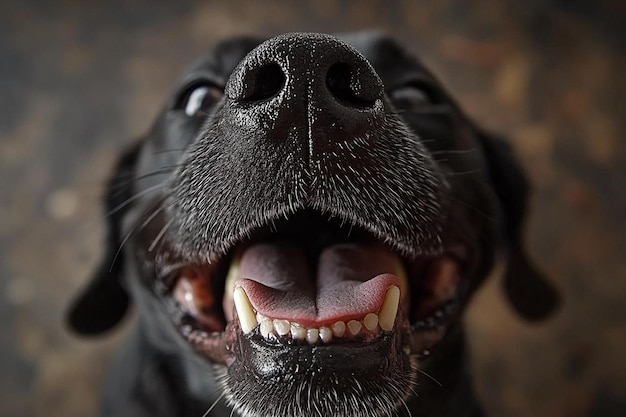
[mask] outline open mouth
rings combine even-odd
[[[217,261],[205,264],[178,266],[168,272],[163,289],[176,323],[188,342],[215,360],[229,364],[228,345],[235,337],[246,337],[266,346],[307,346],[316,348],[343,345],[363,346],[395,333],[402,333],[405,352],[411,355],[425,355],[445,335],[446,329],[456,316],[463,287],[463,253],[459,249],[409,258],[398,253],[390,245],[362,228],[312,210],[302,210],[285,219],[254,231],[249,238],[239,243]]]

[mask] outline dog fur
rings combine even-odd
[[[528,189],[527,181],[506,142],[477,128],[424,66],[394,41],[380,34],[364,33],[335,37],[313,34],[288,34],[268,40],[244,37],[226,40],[185,72],[150,131],[122,155],[107,190],[108,234],[105,258],[91,282],[70,310],[69,323],[80,334],[99,334],[113,327],[124,317],[132,301],[140,316],[114,366],[104,394],[102,414],[106,416],[203,416],[212,406],[209,416],[320,416],[395,415],[468,417],[482,415],[468,371],[461,313],[476,289],[492,269],[496,255],[506,258],[505,293],[522,318],[540,320],[552,312],[557,304],[556,292],[530,264],[523,250],[522,234]],[[270,360],[272,370],[264,380],[249,370],[258,369],[256,360],[266,347],[239,334],[237,325],[227,320],[219,302],[209,328],[213,331],[225,330],[226,337],[189,335],[190,323],[172,303],[166,277],[182,265],[205,263],[220,270],[233,247],[262,227],[274,226],[286,218],[305,216],[312,212],[339,219],[376,236],[403,257],[435,256],[460,245],[467,253],[458,312],[427,357],[416,351],[406,355],[400,351],[410,336],[399,329],[389,343],[389,357],[397,361],[379,374],[363,372],[358,394],[347,393],[348,380],[339,370],[340,388],[334,388],[328,375],[286,370],[295,356],[319,359],[310,346],[286,347],[281,351],[290,361]],[[317,77],[336,62],[348,62],[347,78],[329,95]],[[197,113],[187,114],[190,93],[204,85],[211,93]],[[380,350],[372,348],[344,372],[355,374],[379,360]],[[213,283],[216,299],[224,293],[224,282]],[[292,371],[299,390],[283,380]],[[309,220],[298,221],[306,230]],[[437,376],[434,384],[425,375]]]

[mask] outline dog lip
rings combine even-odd
[[[153,266],[155,271],[159,271],[156,288],[170,308],[170,314],[177,328],[186,341],[204,356],[213,361],[228,365],[235,360],[232,350],[233,344],[240,332],[239,324],[229,316],[217,327],[211,320],[223,320],[226,307],[210,310],[214,317],[209,317],[209,321],[201,317],[196,317],[180,305],[174,296],[174,291],[182,272],[191,267],[196,268],[195,273],[203,279],[197,282],[215,289],[224,284],[220,277],[225,277],[229,263],[233,259],[233,254],[223,255],[209,262],[190,262],[181,257],[171,236],[166,234],[160,242],[157,251],[149,251],[146,246],[143,252],[144,261]],[[409,335],[411,355],[429,349],[442,338],[448,325],[454,319],[456,312],[453,302],[443,308],[443,312],[433,311],[431,316],[416,321],[412,318],[407,303],[411,302],[408,297],[403,299],[393,331]],[[140,233],[141,241],[150,242],[160,232],[167,219],[158,214]],[[449,257],[460,263],[459,258],[469,255],[463,246],[450,246]],[[416,279],[411,270],[408,270],[412,282]],[[426,262],[434,257],[425,257]],[[201,314],[205,313],[207,309],[202,309]],[[219,295],[224,290],[219,290]]]

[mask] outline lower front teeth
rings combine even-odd
[[[345,323],[343,321],[339,321],[332,325],[332,334],[338,337],[342,337],[344,335],[346,327]]]
[[[290,322],[286,320],[275,320],[273,321],[274,329],[275,329],[277,334],[281,336],[287,335],[290,331],[291,327]]]
[[[315,328],[312,328],[307,330],[307,340],[310,344],[314,344],[317,342],[319,334],[319,330]]]
[[[370,331],[374,330],[378,326],[379,320],[377,315],[372,313],[368,313],[365,317],[363,321],[364,326]]]
[[[298,340],[302,340],[306,338],[307,334],[307,329],[297,324],[291,324],[291,335],[293,339]]]
[[[361,331],[362,325],[359,321],[355,320],[352,320],[348,322],[348,328],[351,334],[354,335],[358,334]]]
[[[319,336],[320,338],[323,342],[328,343],[332,338],[332,331],[327,327],[321,327],[319,330]]]
[[[340,338],[344,336],[347,328],[350,336],[356,336],[366,329],[371,332],[378,330],[378,316],[370,312],[362,321],[352,320],[348,321],[347,325],[344,321],[339,321],[330,326],[323,326],[319,328],[308,328],[296,323],[291,323],[287,320],[279,319],[272,320],[257,313],[257,318],[260,322],[259,327],[259,332],[264,338],[269,340],[290,335],[292,340],[306,340],[313,345],[320,340],[325,343],[329,342],[335,337]]]
[[[325,343],[330,342],[333,337],[341,338],[347,333],[351,336],[355,336],[366,330],[371,332],[392,330],[397,312],[400,295],[399,287],[393,286],[387,292],[384,303],[380,309],[379,314],[369,313],[361,320],[338,321],[330,326],[308,328],[297,323],[282,319],[271,319],[255,312],[244,289],[240,287],[234,288],[233,299],[243,334],[249,333],[258,326],[260,334],[266,339],[276,339],[280,337],[290,337],[294,340],[306,340],[311,344],[316,344],[320,340]]]

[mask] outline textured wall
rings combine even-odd
[[[374,27],[387,31],[407,43],[435,71],[468,111],[481,124],[510,138],[536,186],[527,237],[532,255],[563,292],[564,303],[558,315],[546,323],[531,326],[515,317],[499,292],[499,282],[492,279],[477,298],[468,320],[475,356],[476,380],[491,416],[622,417],[626,408],[626,226],[626,146],[622,138],[625,127],[626,63],[624,50],[626,5],[619,1],[462,1],[348,2],[319,0],[309,3],[282,1],[103,1],[90,7],[79,1],[30,1],[0,2],[0,326],[0,416],[91,416],[97,401],[96,392],[123,331],[96,341],[82,341],[67,333],[62,324],[62,311],[99,259],[103,229],[99,202],[103,185],[119,150],[148,128],[178,71],[222,37],[235,33],[275,34],[286,31],[344,31]]]

